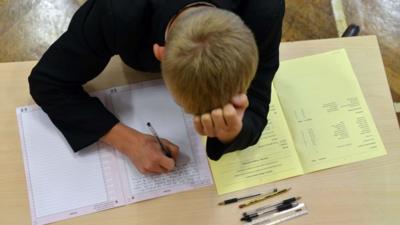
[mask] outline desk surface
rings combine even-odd
[[[281,56],[282,60],[318,53],[340,48],[346,48],[351,62],[389,155],[373,159],[300,176],[218,197],[214,186],[177,194],[80,217],[57,223],[58,224],[141,224],[206,225],[238,224],[241,212],[236,205],[228,206],[217,206],[217,202],[230,197],[268,189],[274,187],[293,187],[289,193],[272,200],[273,201],[296,195],[301,196],[309,209],[310,214],[285,224],[312,224],[347,225],[354,224],[371,225],[396,224],[400,217],[400,172],[400,135],[377,41],[374,36],[362,37],[281,43]],[[0,200],[0,224],[31,224],[28,199],[15,112],[15,107],[34,103],[28,93],[27,77],[35,62],[0,63],[0,75],[2,80],[0,84]],[[122,64],[116,56],[101,75],[85,87],[91,91],[157,77],[159,76],[134,72]]]

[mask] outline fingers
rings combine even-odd
[[[179,153],[179,147],[176,145],[165,139],[161,139],[161,141],[163,145],[171,154],[172,158],[166,156],[162,150],[161,147],[158,142],[157,142],[153,139],[151,141],[153,148],[153,153],[149,155],[147,159],[140,171],[141,172],[145,174],[157,174],[166,173],[172,171],[175,167],[175,161],[177,160]]]
[[[159,166],[165,169],[166,171],[164,172],[169,172],[173,170],[175,167],[175,163],[174,159],[170,158],[165,156],[166,157],[162,157],[159,162]]]
[[[169,171],[160,165],[152,165],[154,166],[150,166],[143,168],[143,171],[140,171],[141,173],[146,174],[152,174],[154,175],[168,172]]]
[[[141,173],[146,174],[158,174],[168,172],[167,168],[165,168],[162,166],[161,165],[162,158],[165,157],[160,153],[162,152],[155,151],[154,152],[150,154],[145,158],[138,164],[137,168]]]
[[[217,137],[221,141],[228,142],[235,138],[240,131],[242,127],[242,121],[246,108],[250,105],[247,97],[244,93],[233,97],[231,102],[221,108],[218,108],[211,111],[211,113],[206,113],[199,116],[194,116],[193,121],[196,130],[199,134],[204,135],[210,137]]]
[[[224,130],[228,127],[227,126],[224,116],[223,111],[222,109],[216,109],[211,112],[211,116],[214,126],[215,129],[218,130]]]
[[[141,172],[145,174],[159,174],[168,172],[172,171],[175,167],[175,163],[174,159],[167,157],[160,152],[156,155],[155,155],[146,162],[143,165],[141,169],[140,167],[140,172]]]
[[[204,131],[203,125],[202,125],[200,116],[195,116],[193,119],[194,126],[197,132],[201,135],[206,135]]]
[[[210,114],[208,113],[201,115],[201,123],[203,127],[205,133],[210,137],[214,137],[215,135],[213,122]]]
[[[226,104],[223,109],[223,113],[226,123],[228,127],[232,127],[240,123],[240,119],[235,108],[234,108],[232,104]]]
[[[179,153],[179,147],[168,140],[164,139],[161,139],[161,141],[164,146],[170,153],[172,157],[173,158],[170,158],[164,155],[161,158],[159,162],[159,165],[167,171],[165,172],[169,172],[172,171],[175,167],[176,164],[175,163],[178,157]]]
[[[218,133],[227,129],[233,125],[237,124],[240,118],[239,117],[236,108],[231,104],[227,104],[223,109],[219,108],[214,110],[210,113],[206,113],[200,116],[195,116],[193,122],[194,120],[194,125],[196,130],[199,134],[208,136],[209,137],[215,137]]]
[[[231,101],[232,103],[235,107],[236,108],[246,109],[249,105],[249,102],[246,94],[241,94],[234,96]]]
[[[168,140],[164,139],[161,139],[162,142],[164,146],[168,149],[171,154],[171,155],[175,162],[177,160],[179,153],[179,147]]]

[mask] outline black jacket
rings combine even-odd
[[[153,43],[164,44],[164,33],[169,20],[184,6],[197,1],[189,0],[88,0],[74,15],[67,31],[54,43],[50,47],[32,71],[29,77],[30,91],[33,98],[48,115],[57,128],[62,132],[75,152],[97,141],[109,131],[119,120],[107,110],[97,98],[91,97],[83,90],[82,85],[99,75],[106,66],[113,55],[119,55],[126,64],[135,69],[143,71],[160,72],[160,63],[153,55],[152,47]],[[245,114],[243,121],[243,128],[234,142],[228,145],[224,145],[215,138],[207,138],[207,155],[214,160],[219,159],[224,153],[245,148],[257,142],[267,122],[266,116],[269,110],[270,94],[270,85],[279,65],[279,47],[284,9],[284,0],[270,0],[266,1],[252,0],[217,0],[204,2],[209,2],[220,8],[236,12],[254,33],[260,53],[257,73],[248,91],[250,105]]]

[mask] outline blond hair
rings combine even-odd
[[[256,72],[258,61],[258,52],[256,43],[253,35],[250,30],[238,16],[231,12],[221,9],[205,7],[201,7],[185,14],[178,16],[166,39],[165,52],[162,62],[162,73],[167,86],[176,100],[187,112],[195,114],[203,114],[228,103],[234,95],[246,92]]]

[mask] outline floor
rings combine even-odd
[[[355,23],[361,26],[361,35],[369,34],[373,34],[377,35],[382,53],[388,80],[390,85],[393,99],[397,113],[397,117],[400,125],[400,0],[354,0],[350,1],[343,1],[344,9],[348,23]]]
[[[392,92],[394,102],[399,102],[396,106],[400,106],[400,6],[400,0],[354,0],[350,1],[334,0],[286,0],[286,13],[284,24],[283,41],[292,41],[339,37],[348,24],[355,23],[361,27],[361,35],[374,34],[378,36],[379,41],[389,82]],[[39,59],[43,53],[55,39],[60,36],[67,27],[71,17],[84,0],[0,0],[0,62],[35,60]],[[400,112],[397,116],[400,120]]]

